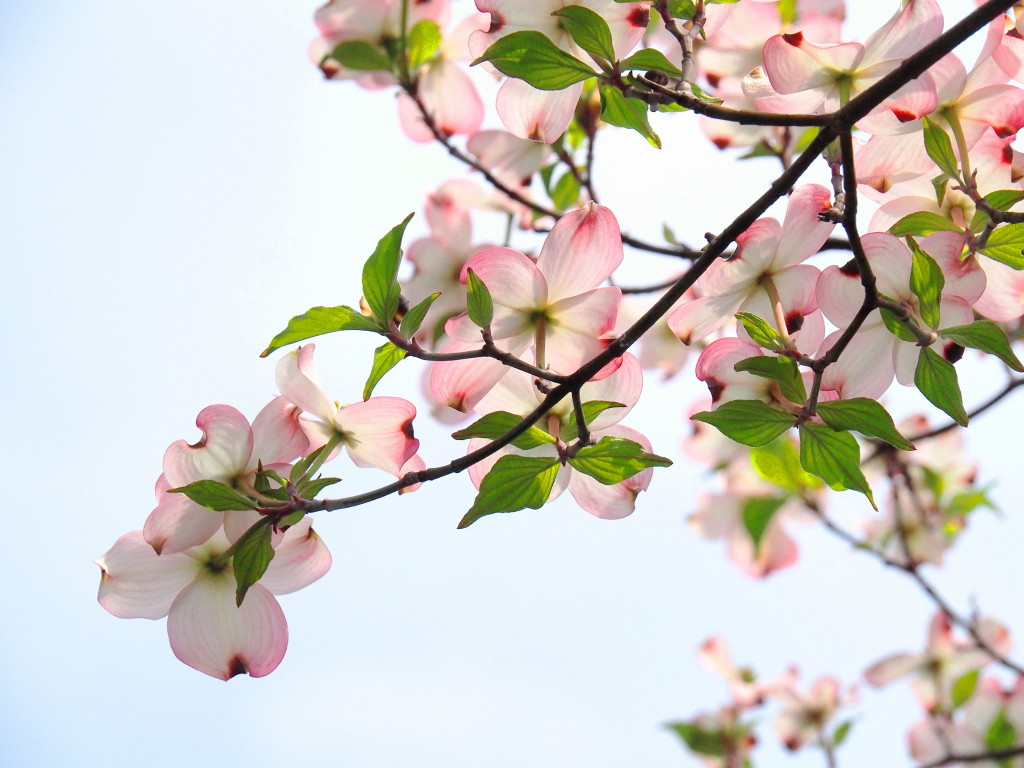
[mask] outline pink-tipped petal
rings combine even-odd
[[[272,464],[287,463],[305,454],[310,446],[299,422],[300,409],[283,397],[276,397],[261,410],[252,423],[253,443],[252,454],[247,467],[248,471],[254,471],[260,461],[266,467]]]
[[[120,618],[140,618],[159,619],[167,614],[175,597],[195,577],[195,562],[185,554],[157,555],[139,530],[121,536],[108,551],[95,562],[102,569],[98,600],[107,611]]]
[[[286,619],[276,599],[269,591],[258,583],[250,587],[241,606],[235,605],[235,580],[225,573],[215,577],[201,575],[181,592],[170,607],[167,628],[171,647],[177,659],[201,672],[223,680],[245,673],[255,677],[267,675],[279,665],[287,648],[288,634]]]
[[[578,83],[560,91],[542,91],[534,88],[522,80],[508,79],[500,87],[496,101],[497,112],[508,130],[516,136],[549,144],[557,140],[568,126],[582,91],[583,83]]]
[[[275,595],[285,594],[302,589],[325,575],[332,565],[332,559],[330,553],[323,541],[313,529],[310,518],[306,517],[286,531],[282,541],[275,548],[275,555],[259,583]]]
[[[549,303],[592,290],[608,279],[623,259],[623,249],[618,223],[610,209],[593,203],[588,203],[582,208],[565,215],[556,224],[546,238],[537,261],[537,266],[547,281]]]
[[[211,538],[221,526],[224,514],[204,507],[190,500],[184,493],[163,493],[158,499],[158,505],[150,514],[145,523],[143,533],[145,539],[156,553],[165,555],[184,551],[189,548],[203,544]]]
[[[373,397],[366,401],[354,403],[338,410],[335,424],[352,459],[357,465],[377,467],[398,476],[404,463],[415,454],[419,446],[419,441],[413,437],[413,420],[416,414],[415,406],[407,400],[394,397]]]
[[[307,344],[290,352],[280,359],[276,369],[276,383],[284,397],[304,411],[314,415],[326,422],[332,421],[337,409],[336,403],[329,398],[320,386],[313,367],[314,344]]]
[[[197,418],[196,423],[203,433],[203,437],[196,444],[189,444],[182,439],[171,444],[164,455],[163,468],[171,487],[183,486],[200,479],[229,480],[243,472],[251,454],[253,437],[249,423],[241,413],[233,407],[224,405],[213,405],[202,410]]]

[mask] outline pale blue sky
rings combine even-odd
[[[258,1],[245,5],[185,0],[172,6],[116,2],[38,4],[9,0],[0,32],[0,254],[5,268],[0,298],[9,344],[6,379],[7,553],[2,566],[8,588],[0,594],[0,766],[272,765],[282,762],[355,768],[495,766],[553,768],[665,767],[695,765],[660,724],[725,702],[725,687],[697,666],[694,649],[708,634],[723,633],[739,658],[770,677],[797,660],[807,683],[827,671],[853,683],[866,665],[889,651],[920,648],[930,607],[910,584],[810,527],[800,530],[801,564],[760,584],[748,580],[726,561],[721,544],[701,540],[683,524],[707,478],[679,452],[686,409],[700,391],[693,380],[654,386],[631,418],[677,466],[659,473],[631,519],[596,521],[567,502],[454,530],[474,494],[465,478],[450,478],[408,496],[324,517],[315,524],[334,555],[334,568],[321,582],[283,600],[292,638],[284,664],[267,679],[212,680],[178,663],[167,646],[164,622],[115,620],[96,604],[97,558],[124,532],[142,527],[167,443],[197,436],[193,418],[208,403],[230,403],[252,417],[275,392],[272,361],[256,356],[289,317],[312,305],[356,302],[359,268],[380,235],[420,205],[426,191],[461,171],[436,147],[415,147],[399,135],[391,96],[323,82],[305,56],[314,6]],[[721,158],[688,130],[665,129],[667,149],[659,156],[634,135],[610,131],[597,176],[606,198],[629,228],[656,238],[665,216],[692,241],[721,226],[753,197],[771,168],[747,165],[729,180]],[[971,596],[1019,629],[1024,623],[1019,596],[1022,482],[1014,443],[1021,412],[1016,402],[977,423],[969,442],[1006,516],[980,515],[938,579],[962,608]],[[917,718],[908,690],[867,693],[843,763],[902,765],[904,729]],[[320,379],[338,400],[357,399],[369,365],[372,339],[336,337],[318,343]],[[444,462],[461,450],[423,415],[416,426],[429,463]],[[380,392],[401,395],[418,390],[418,371],[388,377]],[[844,497],[833,506],[850,527],[866,511],[861,499]],[[967,381],[968,402],[979,402],[995,386],[985,371]],[[640,274],[662,274],[671,264],[640,254]],[[385,477],[365,472],[346,477],[346,489],[375,484]],[[777,765],[767,733],[761,758]],[[857,3],[860,13],[897,3]],[[821,765],[814,755],[792,764]],[[644,167],[657,161],[653,184]],[[419,216],[409,232],[425,233]]]

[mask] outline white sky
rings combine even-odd
[[[320,583],[282,600],[292,634],[285,662],[269,678],[221,683],[180,665],[167,646],[164,622],[114,620],[96,604],[96,557],[149,514],[163,450],[173,439],[198,437],[193,418],[208,403],[228,402],[252,417],[274,393],[273,363],[256,356],[289,317],[313,305],[356,302],[359,268],[380,235],[420,205],[426,191],[461,171],[436,147],[415,147],[399,135],[389,95],[323,82],[306,57],[313,6],[257,1],[244,6],[184,0],[171,6],[108,1],[40,4],[8,0],[0,33],[0,254],[4,268],[0,300],[8,338],[4,464],[8,467],[6,584],[0,596],[0,766],[270,765],[279,763],[364,768],[439,766],[654,768],[695,764],[660,725],[726,701],[724,686],[698,668],[693,649],[711,633],[724,633],[737,658],[770,677],[797,660],[808,683],[827,671],[853,683],[865,666],[889,651],[920,648],[930,607],[910,584],[810,527],[799,531],[801,563],[761,584],[748,580],[726,561],[722,545],[697,538],[683,523],[706,479],[677,449],[697,382],[653,386],[631,419],[677,466],[659,473],[634,516],[618,523],[595,520],[569,503],[485,520],[464,532],[454,527],[474,496],[465,478],[450,478],[409,496],[323,517],[316,525],[334,555],[334,568]],[[663,218],[692,243],[724,224],[757,194],[770,166],[729,166],[691,132],[666,129],[660,156],[635,135],[610,130],[596,175],[606,198],[630,229],[656,238]],[[1006,516],[979,515],[938,580],[961,608],[971,595],[1014,627],[1024,626],[1019,596],[1022,481],[1013,444],[1021,409],[1013,404],[977,422],[969,443]],[[904,765],[903,733],[918,716],[905,686],[879,693],[867,691],[843,763]],[[317,343],[321,379],[338,400],[356,400],[369,367],[372,339],[336,337]],[[461,450],[422,415],[416,427],[429,463],[446,461]],[[966,381],[967,403],[977,403],[997,386],[986,369]],[[419,374],[398,371],[384,381],[381,393],[415,392]],[[835,498],[837,517],[851,527],[866,510],[862,500]],[[898,2],[857,2],[857,19],[884,19]],[[662,274],[672,263],[638,254],[639,274]],[[346,490],[386,478],[363,472],[346,479]],[[773,736],[759,753],[774,766]],[[820,765],[818,756],[803,756],[792,765]],[[426,231],[418,216],[411,236]]]

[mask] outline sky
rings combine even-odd
[[[454,529],[475,494],[465,477],[448,478],[411,494],[315,520],[335,562],[322,581],[282,600],[290,625],[290,648],[280,668],[264,679],[213,680],[178,663],[167,647],[165,621],[116,620],[96,604],[97,559],[122,533],[140,528],[151,508],[163,450],[175,439],[198,439],[194,416],[209,403],[229,403],[252,417],[274,393],[274,363],[257,355],[290,318],[311,306],[357,302],[360,266],[380,236],[420,205],[426,192],[462,172],[437,146],[413,146],[398,130],[392,95],[324,81],[306,58],[315,6],[259,0],[245,5],[183,0],[172,7],[109,1],[39,4],[8,0],[0,33],[0,253],[0,305],[8,335],[3,462],[8,468],[7,553],[0,568],[8,587],[0,593],[0,765],[178,766],[198,760],[218,765],[389,768],[400,766],[586,768],[696,766],[663,725],[727,701],[725,686],[698,666],[694,650],[709,634],[723,634],[738,659],[770,678],[797,662],[806,685],[826,672],[854,684],[866,666],[889,652],[920,649],[931,607],[914,586],[810,525],[798,530],[801,563],[762,582],[751,581],[727,561],[720,543],[701,540],[684,522],[710,478],[681,453],[687,410],[700,391],[692,376],[649,388],[629,421],[677,464],[659,472],[631,518],[597,521],[567,501]],[[659,154],[634,134],[609,130],[596,176],[606,200],[629,230],[655,240],[664,221],[692,242],[723,226],[755,196],[774,170],[767,163],[738,166],[709,147],[685,119],[660,125],[667,147]],[[1022,492],[1015,439],[1021,404],[1012,403],[972,425],[968,446],[1004,515],[980,514],[935,580],[961,609],[977,603],[1015,627],[1024,627],[1019,591]],[[875,693],[864,686],[843,763],[904,765],[904,732],[919,717],[905,685]],[[373,340],[339,335],[318,340],[317,367],[326,389],[341,401],[358,399],[370,362]],[[444,463],[461,451],[422,409],[416,426],[428,464]],[[411,363],[387,377],[379,391],[421,402],[420,371]],[[967,403],[978,403],[999,385],[990,366],[964,375]],[[850,492],[831,500],[837,520],[853,529],[867,510]],[[857,2],[854,30],[886,18],[895,2]],[[672,261],[634,253],[637,281],[672,273]],[[345,478],[345,492],[387,481],[366,470]],[[895,413],[921,408],[921,399],[902,391],[891,398]],[[781,764],[767,730],[760,754],[764,764]],[[789,765],[819,765],[818,755],[801,755]],[[427,233],[418,214],[409,236]],[[949,15],[973,4],[947,1]]]

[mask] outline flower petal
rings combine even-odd
[[[250,587],[241,606],[235,606],[235,580],[225,573],[215,577],[199,576],[181,592],[170,607],[167,628],[172,651],[180,661],[206,674],[225,680],[243,672],[257,678],[268,674],[279,665],[287,648],[288,634],[285,617],[277,601],[269,591],[258,583]]]

